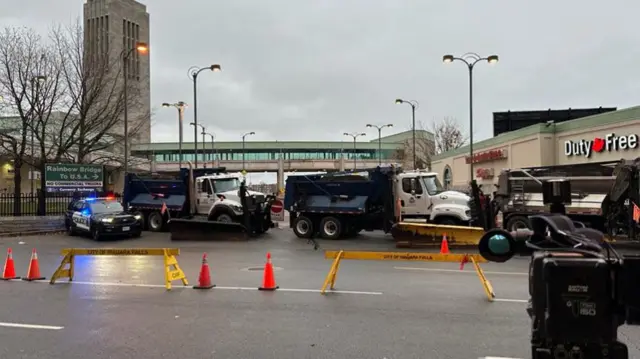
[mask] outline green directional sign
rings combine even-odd
[[[67,192],[101,191],[103,188],[104,170],[102,165],[70,164],[47,164],[45,167],[44,181],[48,192]]]

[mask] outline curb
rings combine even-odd
[[[6,238],[24,236],[44,235],[53,234],[61,234],[66,232],[66,230],[62,229],[56,229],[54,230],[46,230],[24,231],[0,233],[0,238]]]

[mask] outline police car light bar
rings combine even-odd
[[[107,197],[89,197],[84,200],[89,201],[104,200],[108,201],[115,200],[115,197],[111,196]]]

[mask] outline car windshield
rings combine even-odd
[[[95,214],[104,213],[115,213],[124,211],[123,207],[119,202],[115,201],[98,201],[94,202],[90,202],[91,212]]]
[[[429,194],[430,195],[435,195],[444,191],[444,189],[442,185],[436,176],[429,176],[427,177],[421,177],[422,182],[424,186]]]
[[[213,180],[213,183],[216,193],[226,192],[230,191],[237,190],[240,188],[240,180],[237,178],[226,178],[224,179],[217,179]]]

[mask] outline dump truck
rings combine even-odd
[[[502,171],[499,175],[492,201],[492,210],[495,214],[496,226],[511,231],[519,229],[530,229],[528,216],[550,212],[549,206],[543,202],[542,185],[544,181],[561,179],[569,181],[571,185],[571,203],[565,206],[566,215],[574,221],[606,233],[628,236],[634,238],[637,231],[637,223],[633,219],[633,207],[631,203],[640,205],[639,175],[640,159],[567,165],[525,168]]]
[[[336,239],[354,236],[361,231],[381,230],[387,233],[391,232],[396,241],[407,235],[415,237],[415,231],[427,234],[431,238],[435,232],[438,239],[444,233],[452,233],[459,228],[468,228],[470,210],[468,206],[469,196],[457,191],[445,191],[435,173],[421,170],[411,171],[403,171],[400,167],[390,166],[358,171],[289,176],[286,181],[284,207],[290,212],[290,226],[297,237],[309,239],[318,236],[327,239]],[[423,223],[408,222],[408,220],[418,221]]]
[[[192,169],[189,161],[189,168],[182,168],[177,177],[165,176],[142,176],[132,173],[127,174],[126,178],[123,202],[130,212],[137,213],[143,218],[145,229],[158,232],[169,229],[173,233],[182,224],[194,223],[194,226],[200,225],[203,229],[212,228],[211,223],[215,223],[218,229],[238,229],[252,235],[264,233],[275,226],[271,219],[271,205],[275,199],[275,195],[268,195],[248,190],[245,183],[240,176],[226,173],[226,168]],[[243,227],[224,226],[225,223],[231,225],[235,224]]]

